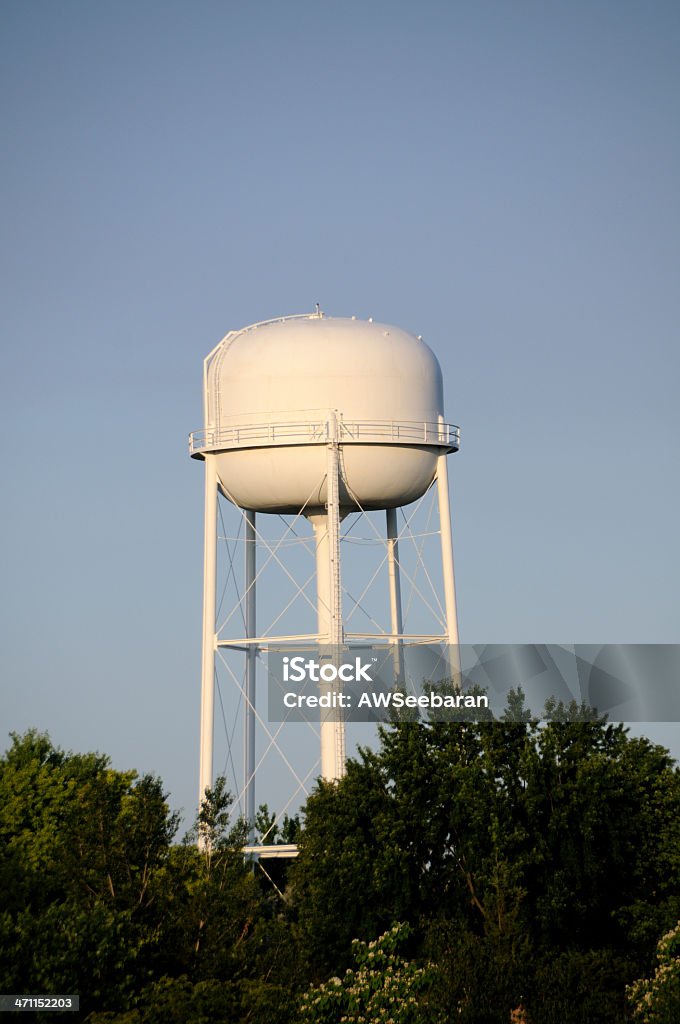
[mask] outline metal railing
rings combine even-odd
[[[233,424],[216,429],[206,429],[191,433],[189,439],[189,451],[192,456],[205,452],[260,447],[327,444],[334,437],[334,421],[329,418],[324,420],[282,421],[274,423],[255,423]],[[346,420],[337,416],[337,441],[343,444],[424,445],[443,448],[449,451],[457,451],[460,446],[460,429],[457,425],[427,421],[381,420]]]

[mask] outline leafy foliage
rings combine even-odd
[[[447,1018],[427,1007],[427,994],[437,981],[438,971],[432,963],[421,966],[403,959],[398,950],[411,931],[405,924],[396,924],[388,931],[369,943],[354,940],[352,947],[355,969],[348,968],[342,978],[335,977],[304,992],[300,1004],[299,1024],[421,1024],[442,1024]]]
[[[380,752],[362,751],[339,784],[320,784],[307,803],[299,857],[293,868],[301,945],[311,972],[322,978],[348,967],[352,939],[371,940],[397,919],[410,923],[429,958],[447,964],[441,991],[448,1012],[468,1021],[508,1020],[512,1009],[532,1003],[535,1013],[552,999],[555,1020],[575,1019],[600,984],[600,1007],[581,1019],[622,1020],[624,985],[650,954],[655,935],[678,916],[680,893],[680,777],[667,752],[644,739],[629,739],[624,728],[588,718],[574,721],[563,715],[541,727],[525,715],[519,699],[506,720],[494,723],[401,723],[383,731]],[[579,971],[591,979],[588,990],[578,986]]]
[[[657,945],[657,964],[653,977],[638,980],[628,988],[627,993],[633,1012],[633,1020],[639,1024],[676,1024],[680,1019],[680,920],[674,928],[662,936]]]
[[[289,993],[280,984],[279,971],[294,976],[280,924],[245,863],[241,851],[246,830],[244,823],[231,820],[231,799],[221,778],[206,796],[195,826],[181,845],[173,844],[179,818],[169,812],[159,779],[111,769],[106,756],[69,754],[54,748],[48,737],[31,731],[22,737],[14,736],[12,746],[0,762],[0,883],[4,899],[0,916],[0,988],[6,992],[79,992],[87,1020],[257,1020],[250,1011],[259,1005],[268,1020],[273,1015],[285,1022]],[[194,845],[199,834],[206,842],[202,852]]]
[[[383,730],[378,751],[360,751],[339,783],[318,782],[304,809],[304,826],[294,817],[278,822],[263,804],[254,825],[265,842],[298,842],[297,861],[275,861],[271,882],[242,855],[251,826],[236,817],[224,779],[207,791],[194,827],[181,842],[159,779],[114,770],[104,755],[64,753],[38,732],[15,738],[0,763],[0,985],[4,991],[79,992],[87,1024],[155,1024],[165,1022],[248,1024],[338,1021],[459,1021],[463,1024],[583,1024],[619,1024],[626,1019],[626,985],[630,1011],[638,1024],[667,1024],[678,1019],[678,925],[680,910],[680,775],[666,751],[577,707],[552,707],[550,721],[541,725],[527,712],[521,691],[514,693],[502,721],[397,722]],[[655,971],[654,956],[658,934],[664,934]]]
[[[292,844],[296,842],[300,832],[301,826],[299,815],[291,816],[284,814],[280,826],[275,815],[269,811],[268,805],[264,803],[258,809],[255,819],[255,829],[261,845],[273,845]]]
[[[0,882],[5,895],[0,940],[0,986],[3,991],[88,991],[96,1004],[105,994],[125,1004],[141,980],[148,977],[153,968],[152,940],[148,930],[157,897],[154,877],[163,868],[178,822],[168,809],[159,779],[110,769],[108,759],[97,754],[67,755],[53,748],[47,737],[30,731],[23,739],[14,735],[12,748],[0,763]]]

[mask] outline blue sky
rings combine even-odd
[[[191,812],[196,787],[203,476],[186,454],[186,434],[201,426],[201,360],[227,330],[273,316],[311,310],[317,300],[329,314],[371,316],[422,333],[443,364],[448,417],[463,429],[463,448],[451,466],[461,637],[466,642],[677,642],[680,638],[678,597],[678,326],[680,11],[675,3],[588,2],[248,3],[6,1],[0,10],[3,131],[2,415],[4,423],[2,733],[37,725],[66,748],[107,750],[116,765],[160,772],[177,804]],[[677,725],[659,734],[680,753]]]

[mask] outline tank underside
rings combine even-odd
[[[217,474],[226,496],[241,508],[260,512],[286,514],[310,513],[324,509],[327,499],[326,475],[327,463],[327,446],[322,444],[266,447],[215,452]],[[355,509],[374,510],[403,506],[415,501],[428,489],[434,478],[440,447],[420,445],[354,445],[340,445],[340,505],[345,512]]]

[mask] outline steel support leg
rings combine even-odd
[[[257,646],[249,643],[246,655],[244,725],[244,813],[251,830],[251,842],[254,842],[253,831],[255,816],[255,717],[256,691]],[[252,511],[245,511],[245,636],[249,638],[257,636],[256,607],[256,513]]]
[[[213,786],[213,751],[216,631],[216,566],[217,544],[217,506],[218,496],[216,467],[213,456],[206,454],[205,459],[204,565],[203,616],[200,740],[199,788],[199,809],[203,801],[206,789]]]

